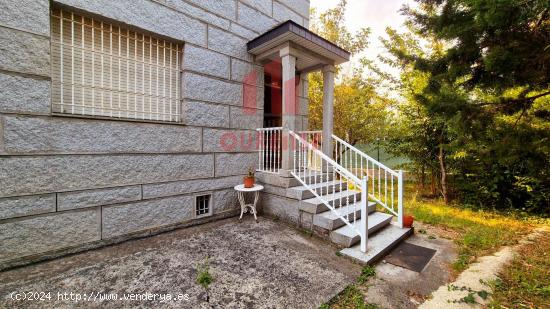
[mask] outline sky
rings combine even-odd
[[[353,33],[362,28],[367,27],[371,28],[371,34],[369,38],[370,45],[363,55],[374,61],[377,55],[385,51],[379,40],[379,36],[385,36],[385,28],[389,26],[396,29],[403,29],[403,25],[405,18],[399,12],[403,5],[408,4],[412,4],[412,0],[348,0],[345,19],[347,28]],[[310,6],[316,8],[318,13],[322,12],[334,7],[338,4],[339,0],[310,0]],[[380,64],[381,68],[386,70],[395,71],[382,64]]]

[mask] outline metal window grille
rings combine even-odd
[[[196,218],[197,217],[204,216],[212,214],[211,213],[211,208],[210,203],[211,199],[211,195],[210,194],[208,195],[204,195],[196,196],[195,209]]]
[[[52,109],[55,113],[176,122],[180,120],[180,65],[183,45],[99,20],[54,7],[51,12],[52,56]]]

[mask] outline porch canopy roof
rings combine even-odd
[[[350,53],[325,39],[292,21],[288,20],[275,27],[247,43],[248,52],[254,55],[257,62],[264,63],[271,61],[280,61],[279,51],[283,47],[287,46],[293,49],[296,54],[296,71],[299,73],[305,73],[321,69],[324,65],[337,65],[348,61],[350,57]]]

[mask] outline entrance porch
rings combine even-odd
[[[322,150],[327,156],[332,157],[331,137],[333,132],[333,118],[335,66],[349,61],[350,53],[330,42],[318,36],[307,29],[291,21],[287,21],[256,38],[248,43],[248,52],[253,54],[256,62],[264,66],[264,128],[281,128],[281,133],[266,131],[266,140],[274,140],[276,146],[280,146],[275,158],[264,159],[270,171],[287,173],[292,167],[292,150],[289,143],[289,131],[303,131],[307,129],[307,110],[308,106],[307,91],[307,74],[316,71],[322,71],[323,77],[323,129],[320,137],[326,142]]]
[[[289,20],[248,43],[248,51],[255,56],[255,62],[264,66],[265,94],[264,103],[264,128],[258,128],[259,143],[257,178],[264,184],[265,192],[261,195],[264,213],[283,219],[326,237],[339,246],[345,248],[342,253],[366,263],[371,263],[382,256],[413,231],[409,228],[403,228],[403,175],[401,171],[394,171],[333,134],[335,66],[349,60],[350,54],[346,51]],[[306,75],[321,70],[323,77],[323,114],[322,129],[318,131],[307,131],[307,112],[308,104]]]

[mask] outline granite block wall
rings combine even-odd
[[[290,19],[307,27],[309,23],[309,0],[95,0],[4,0],[0,5],[0,269],[5,268],[169,229],[226,217],[239,212],[232,187],[240,182],[248,167],[256,165],[257,155],[253,146],[255,129],[262,126],[263,108],[263,68],[253,62],[246,50],[246,42],[279,23]],[[50,6],[58,6],[110,22],[119,23],[150,33],[184,43],[182,64],[181,123],[172,123],[62,116],[52,113],[50,35]],[[193,196],[202,192],[213,193],[213,217],[194,219]],[[252,113],[243,111],[243,97],[256,97],[256,108]],[[256,72],[257,81],[242,83],[249,72]],[[307,113],[301,108],[302,124],[307,122]],[[301,86],[303,99],[306,85],[304,78]]]

